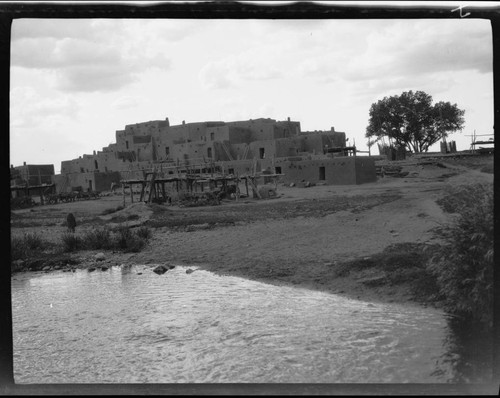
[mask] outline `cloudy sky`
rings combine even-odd
[[[329,130],[333,125],[337,131],[344,131],[360,150],[367,150],[365,134],[371,104],[386,96],[397,95],[409,90],[424,90],[436,101],[450,101],[465,110],[466,125],[462,133],[452,134],[459,150],[469,149],[471,132],[486,134],[493,133],[493,108],[492,35],[489,21],[469,18],[448,20],[199,20],[25,19],[14,20],[12,29],[10,123],[10,163],[16,166],[25,161],[29,164],[54,164],[58,174],[61,161],[77,158],[115,142],[115,132],[128,124],[169,118],[171,124],[214,120],[231,121],[262,117],[300,121],[302,130]]]

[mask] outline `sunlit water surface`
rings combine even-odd
[[[292,287],[275,286],[229,276],[220,276],[201,270],[186,275],[186,268],[179,266],[160,276],[152,272],[151,267],[135,266],[131,268],[114,267],[107,271],[65,273],[61,272],[15,274],[12,280],[14,374],[16,383],[233,383],[364,383],[445,382],[452,372],[440,359],[445,353],[446,319],[441,311],[417,306],[371,303],[349,299],[336,295]]]

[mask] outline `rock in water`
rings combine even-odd
[[[170,269],[169,266],[165,265],[159,265],[153,269],[153,273],[154,272],[159,275],[161,275],[168,271]]]
[[[186,272],[186,274],[190,274],[194,272],[195,271],[191,269],[187,269]]]
[[[95,260],[98,261],[104,261],[105,259],[105,257],[104,253],[100,252],[102,253],[97,253],[94,257]]]

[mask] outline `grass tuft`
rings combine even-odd
[[[11,260],[23,259],[41,252],[52,246],[51,244],[36,233],[24,233],[22,237],[16,236],[11,237]]]
[[[97,250],[104,249],[109,249],[113,247],[111,233],[109,229],[105,227],[102,228],[96,228],[86,232],[83,236],[82,240],[83,242],[83,246],[88,249],[93,249]]]
[[[72,233],[64,233],[61,238],[64,253],[65,252],[71,252],[76,251],[82,247],[82,242],[80,238],[76,235]]]

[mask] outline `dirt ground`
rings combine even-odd
[[[377,161],[378,165],[401,168],[401,176],[378,177],[376,182],[353,186],[320,185],[304,188],[278,185],[278,197],[265,200],[246,198],[239,201],[227,200],[216,206],[182,208],[178,206],[131,204],[129,195],[125,197],[126,206],[123,210],[113,211],[124,203],[121,194],[109,195],[98,199],[11,211],[11,232],[14,237],[27,232],[36,232],[57,244],[66,230],[65,221],[67,213],[72,212],[77,220],[77,235],[98,225],[115,226],[121,224],[132,226],[145,225],[151,227],[153,236],[145,250],[138,253],[105,252],[107,265],[172,263],[204,268],[220,274],[230,274],[272,283],[282,283],[323,290],[365,300],[406,302],[414,299],[405,285],[396,286],[385,284],[374,286],[367,282],[377,276],[377,269],[368,269],[340,277],[335,271],[339,264],[356,259],[366,259],[397,243],[417,243],[430,245],[440,243],[439,228],[453,220],[454,214],[444,213],[436,203],[453,185],[493,182],[493,156],[466,156],[442,157],[414,157],[398,162]],[[92,263],[96,250],[71,254],[84,266]]]

